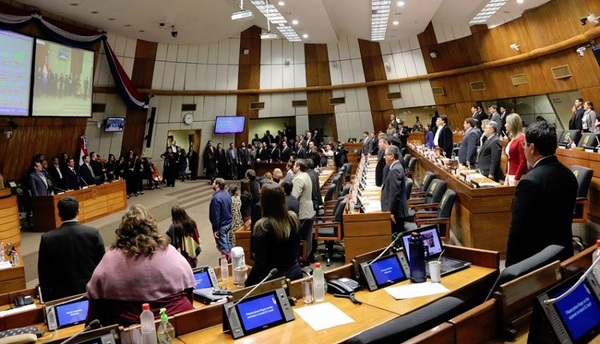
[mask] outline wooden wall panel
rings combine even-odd
[[[241,33],[240,40],[239,58],[238,79],[238,90],[249,89],[260,89],[260,80],[261,42],[260,36],[262,29],[256,26],[252,26]],[[238,94],[236,104],[236,115],[244,115],[249,119],[255,119],[259,117],[259,110],[250,110],[250,103],[259,101],[259,96],[256,92],[255,94]],[[235,134],[235,143],[236,147],[240,147],[242,142],[249,142],[249,132],[248,134],[249,125],[247,120],[243,134]],[[246,49],[249,54],[243,54]]]
[[[327,86],[331,85],[331,76],[329,68],[329,58],[326,44],[304,44],[305,54],[306,86]],[[333,90],[324,90],[320,91],[313,91],[307,92],[307,107],[308,115],[332,114],[336,111],[333,106],[329,105],[329,99],[333,97]]]
[[[158,45],[157,43],[140,40],[137,40],[135,55],[135,60],[132,73],[132,83],[138,88],[151,88]]]

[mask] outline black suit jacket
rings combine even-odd
[[[281,161],[284,162],[288,162],[290,159],[292,153],[292,149],[288,146],[281,150]]]
[[[502,144],[498,136],[494,135],[487,139],[486,139],[480,150],[478,161],[478,166],[481,173],[487,177],[489,174],[493,174],[495,182],[503,178],[503,173],[501,165]]]
[[[86,285],[91,277],[93,272],[105,253],[104,243],[97,229],[74,222],[65,222],[59,228],[43,234],[41,238],[39,249],[38,270],[39,278],[43,299],[47,301],[86,292]]]
[[[64,167],[62,171],[64,183],[64,185],[66,189],[77,190],[80,188],[79,179],[76,170],[70,170],[72,169],[68,167]]]
[[[29,187],[31,194],[31,196],[47,196],[49,193],[48,184],[47,186],[48,181],[44,182],[42,178],[38,173],[34,171],[29,176]]]
[[[387,165],[384,158],[384,152],[382,149],[378,154],[378,161],[376,166],[375,175],[375,182],[378,187],[382,186],[383,182],[384,169],[387,168]]]
[[[81,178],[86,182],[82,184],[87,184],[87,186],[95,185],[96,184],[95,179],[92,175],[92,174],[89,167],[84,163],[79,167],[79,174]]]
[[[578,186],[577,179],[571,171],[559,162],[556,156],[550,156],[538,162],[536,166],[521,178],[516,187],[512,205],[512,217],[507,247],[506,266],[512,265],[532,256],[552,244],[560,245],[565,247],[564,254],[559,260],[563,260],[573,255],[572,240],[572,218]]]
[[[53,165],[49,166],[47,170],[53,183],[53,185],[58,187],[62,189],[66,189],[63,178],[60,177],[63,172],[59,165],[58,169],[60,169],[60,174],[56,167]]]
[[[453,141],[453,134],[451,128],[447,125],[446,125],[439,130],[441,130],[440,134],[438,138],[438,145],[443,152],[445,152],[447,158],[450,158],[452,156],[453,146],[454,146]]]
[[[405,219],[408,214],[408,210],[406,200],[406,196],[404,182],[405,177],[404,170],[399,160],[390,167],[386,179],[384,180],[381,192],[381,211],[388,211],[399,219]]]

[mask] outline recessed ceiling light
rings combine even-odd
[[[306,39],[307,37],[308,39],[309,35],[305,33],[305,34],[302,35],[302,37]]]
[[[285,2],[283,1],[279,1],[278,4],[280,6],[284,6],[285,4]]]
[[[393,21],[393,23],[391,24],[395,25],[399,25],[399,21]]]
[[[293,19],[291,23],[293,24],[291,25],[298,25],[299,21],[298,23],[298,20],[294,19],[294,21]]]
[[[397,4],[397,6],[401,7],[405,5],[405,2],[403,1],[398,1]]]
[[[516,2],[520,4],[523,4],[524,2],[524,0],[517,0]]]

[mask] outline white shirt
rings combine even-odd
[[[434,146],[439,146],[438,139],[439,141],[439,136],[441,132],[441,129],[445,126],[441,126],[437,128],[433,141]]]

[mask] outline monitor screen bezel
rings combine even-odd
[[[197,273],[198,274],[201,273],[201,274],[205,274],[208,280],[208,282],[210,285],[210,286],[203,288],[198,288],[196,283],[194,288],[195,290],[202,289],[212,288],[214,287],[213,282],[210,275],[208,268],[204,267],[202,268],[195,269],[193,270],[194,278],[195,278]]]
[[[111,116],[112,117],[107,117],[104,122],[103,131],[106,132],[110,133],[117,132],[122,132],[124,131],[124,127],[126,122],[126,118],[125,117]],[[122,121],[122,126],[121,130],[109,130],[109,123],[111,120],[115,120],[117,119]]]
[[[236,311],[238,315],[243,332],[246,335],[250,334],[264,330],[268,328],[274,327],[287,322],[283,307],[279,299],[278,294],[276,289],[271,291],[250,297],[235,305]],[[247,329],[240,308],[240,306],[264,297],[273,297],[276,301],[276,310],[279,312],[280,318],[279,320],[258,326],[251,329]]]
[[[390,259],[396,262],[398,267],[404,276],[394,280],[390,280],[383,283],[379,283],[376,276],[374,269],[374,265],[371,261],[367,265],[369,269],[378,288],[379,289],[401,282],[409,279],[409,273],[404,269],[398,253],[393,254],[382,257],[374,263],[380,263]]]
[[[83,323],[85,322],[87,315],[87,309],[89,309],[89,299],[87,298],[76,298],[76,299],[56,305],[54,306],[57,326],[57,328],[62,328],[71,326]],[[85,317],[80,321],[68,323],[62,323],[59,314],[62,309],[62,308],[70,306],[74,304],[81,303],[83,302],[87,303],[86,312]]]

